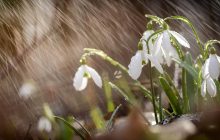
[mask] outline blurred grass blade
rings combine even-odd
[[[109,83],[109,78],[107,73],[104,73],[102,77],[104,78],[102,78],[103,80],[103,84],[104,82],[103,86],[105,95],[107,102],[107,108],[108,112],[110,112],[114,111],[114,105],[112,97],[112,89]]]
[[[121,94],[119,95],[122,95],[124,99],[130,103],[129,97],[123,92],[125,91],[123,91],[117,86],[111,82],[109,82],[110,86],[117,91],[119,91],[117,92]]]
[[[81,139],[86,140],[85,136],[82,136],[84,135],[80,133],[77,129],[72,126],[73,125],[69,123],[69,122],[62,118],[57,116],[53,116],[54,118],[58,120],[63,122],[63,123],[74,131]]]
[[[167,80],[163,77],[159,77],[160,83],[168,98],[170,102],[172,108],[175,114],[182,114],[181,107],[180,109],[180,104],[179,104],[177,96],[176,96],[174,91],[169,84]]]
[[[75,131],[71,131],[73,130],[62,121],[60,121],[58,122],[59,126],[59,133],[60,131],[59,135],[60,134],[58,138],[60,140],[72,140],[75,133]],[[65,120],[70,124],[73,124],[73,120],[69,117]]]
[[[44,103],[43,106],[45,116],[51,121],[53,122],[54,120],[54,116],[53,118],[54,115],[51,109],[47,103]]]
[[[125,94],[126,92],[126,94],[128,97],[130,101],[134,101],[135,99],[133,92],[132,93],[131,88],[128,83],[128,80],[122,77],[116,81],[115,82],[115,86],[116,84],[118,88],[119,87]]]
[[[103,130],[105,126],[105,122],[103,118],[103,115],[101,111],[98,107],[92,107],[92,110],[90,111],[90,115],[95,125],[98,130]]]
[[[107,124],[106,129],[109,131],[111,131],[113,123],[113,120],[116,114],[121,106],[121,104],[117,106],[117,107],[112,114],[110,119]]]

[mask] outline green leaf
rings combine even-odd
[[[213,82],[215,82],[217,89],[217,100],[220,105],[220,82],[216,80]]]
[[[119,110],[119,109],[121,106],[121,104],[117,106],[117,107],[112,114],[110,120],[108,122],[106,127],[108,131],[112,131],[111,130],[113,124],[113,120],[116,114]]]
[[[90,115],[95,125],[98,130],[103,130],[105,126],[105,120],[104,122],[102,111],[101,112],[100,108],[96,107],[92,107],[91,112],[90,110]]]
[[[176,97],[175,92],[171,87],[168,82],[164,77],[159,77],[159,79],[160,83],[168,98],[170,102],[172,108],[175,114],[182,114],[182,113],[179,102],[178,103],[178,98]]]
[[[186,72],[186,92],[188,97],[190,108],[191,111],[195,110],[195,97],[197,89],[197,87],[195,81],[195,80],[191,74],[187,71]],[[193,67],[193,61],[191,55],[188,53],[186,53],[185,58],[185,62],[189,65]]]
[[[59,125],[59,129],[60,127],[59,131],[60,133],[59,134],[59,138],[57,139],[64,140],[69,140],[73,139],[74,131],[71,131],[73,130],[62,121],[59,121],[58,123]],[[73,120],[69,118],[66,119],[66,120],[69,124],[73,124]]]
[[[164,75],[167,81],[172,88],[175,94],[178,98],[180,101],[181,98],[179,93],[173,82],[173,81],[169,75],[167,74],[169,73],[165,73]]]
[[[121,94],[119,95],[122,95],[126,101],[130,102],[129,98],[126,94],[126,92],[125,94],[123,90],[122,90],[117,86],[111,82],[109,82],[109,85],[114,89],[117,91],[119,91],[117,92]]]
[[[198,73],[195,68],[187,63],[175,58],[172,59],[177,63],[192,75],[195,80],[197,81],[198,79],[199,74]]]
[[[55,119],[61,121],[67,126],[71,129],[80,137],[81,137],[81,139],[85,140],[86,139],[84,135],[75,128],[72,126],[73,125],[69,123],[69,122],[62,118],[57,116],[53,116]]]

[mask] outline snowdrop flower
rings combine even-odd
[[[171,34],[178,42],[178,43],[187,48],[190,48],[190,46],[186,39],[183,36],[178,33],[174,31],[169,30],[165,30],[160,34],[155,42],[153,49],[156,49],[153,51],[155,56],[157,56],[160,63],[164,63],[164,58],[168,66],[170,66],[172,58],[174,58],[179,59],[179,58],[178,54],[176,50],[172,45],[170,40]]]
[[[144,32],[142,38],[140,39],[143,47],[144,52],[147,52],[147,46],[146,42],[148,39],[154,32],[153,30],[148,30]],[[149,43],[150,53],[153,49],[151,48],[153,48],[153,44],[152,37],[149,41]]]
[[[201,86],[201,93],[204,98],[206,94],[207,91],[209,93],[211,97],[214,97],[215,96],[217,91],[215,83],[213,79],[217,80],[219,76],[220,72],[220,68],[219,55],[218,57],[215,53],[211,53],[213,54],[210,54],[208,59],[205,62],[205,63],[202,68],[202,76],[204,80]]]
[[[31,82],[27,82],[23,83],[23,84],[20,88],[18,93],[21,98],[27,99],[31,97],[31,95],[35,93],[36,92],[36,88],[34,84]]]
[[[100,76],[95,69],[92,68],[84,64],[80,66],[75,74],[74,78],[73,79],[73,86],[74,86],[76,90],[81,91],[85,89],[87,85],[88,81],[88,78],[91,77],[97,86],[101,88],[102,86],[102,81]]]
[[[38,122],[38,129],[39,131],[43,131],[50,132],[52,129],[52,125],[50,121],[45,117],[41,117]]]
[[[206,60],[204,65],[203,68],[203,72],[205,75],[209,74],[212,79],[216,79],[217,80],[219,76],[220,72],[220,63],[218,59],[220,59],[218,58],[220,57],[215,54],[210,54],[208,59]]]
[[[213,79],[208,75],[207,75],[204,80],[201,86],[201,94],[204,98],[206,94],[207,91],[209,93],[211,97],[214,97],[216,95],[217,91],[215,83]]]
[[[152,67],[155,66],[157,70],[161,73],[163,73],[163,71],[162,67],[156,57],[152,55],[148,54],[147,53],[144,48],[144,46],[140,45],[139,45],[139,49],[136,53],[131,59],[131,61],[129,65],[128,66],[129,69],[128,70],[129,75],[135,80],[137,80],[139,77],[142,71],[142,67],[149,62],[148,61],[149,59],[152,63]]]

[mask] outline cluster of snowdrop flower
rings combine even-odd
[[[140,77],[143,67],[148,64],[149,60],[151,63],[151,67],[155,67],[159,73],[163,74],[164,72],[162,67],[163,63],[170,67],[173,57],[175,59],[180,59],[179,55],[176,48],[172,44],[173,39],[179,43],[182,47],[190,48],[188,41],[180,34],[171,30],[167,29],[157,34],[152,30],[148,30],[144,32],[142,36],[138,45],[138,49],[134,56],[132,57],[130,62],[128,66],[128,74],[132,79],[136,80]],[[203,97],[205,96],[207,91],[211,97],[215,96],[217,91],[216,86],[214,80],[218,79],[220,72],[220,57],[215,54],[216,53],[211,53],[205,63],[202,67],[202,75],[203,81],[201,87],[201,93]],[[85,89],[87,85],[89,78],[93,79],[96,85],[101,88],[102,86],[102,81],[101,77],[96,70],[89,66],[84,63],[78,68],[73,79],[73,86],[77,91],[81,91]]]
[[[142,37],[138,46],[138,50],[135,55],[131,58],[131,62],[128,66],[128,73],[131,77],[132,79],[137,80],[141,74],[143,66],[147,64],[149,60],[150,61],[152,62],[151,66],[156,68],[163,75],[163,71],[162,64],[166,63],[169,67],[171,64],[172,58],[180,59],[177,52],[176,49],[172,46],[170,37],[174,37],[178,42],[178,43],[185,47],[190,48],[190,46],[186,39],[181,35],[178,33],[174,31],[169,30],[165,30],[159,34],[157,38],[153,37],[149,40],[149,48],[150,50],[148,52],[147,42],[148,38],[155,32],[152,30],[149,30],[145,31]],[[85,89],[87,85],[89,77],[90,78],[92,78],[96,85],[101,88],[102,86],[102,81],[101,77],[97,72],[96,70],[90,67],[84,63],[82,63],[82,64],[78,69],[73,79],[73,84],[74,88],[78,91],[81,91]],[[152,39],[156,39],[155,43]]]
[[[169,30],[165,30],[161,33],[157,37],[155,42],[153,44],[153,37],[149,38],[151,36],[154,32],[153,30],[149,30],[144,32],[143,36],[140,41],[141,41],[141,45],[139,45],[138,50],[135,55],[131,59],[131,61],[128,67],[129,68],[128,72],[131,77],[136,80],[138,79],[141,74],[142,69],[144,65],[148,64],[148,60],[152,62],[151,66],[156,68],[161,74],[163,74],[163,70],[161,64],[162,64],[166,63],[169,67],[171,64],[172,58],[180,59],[176,50],[173,46],[172,46],[170,37],[174,37],[178,42],[178,43],[185,47],[190,48],[190,46],[188,42],[183,36],[178,33],[174,31]],[[147,44],[148,42],[145,42],[149,39],[149,52],[147,49],[148,49]]]
[[[214,50],[212,50],[210,55],[209,56],[208,60],[207,58],[203,66],[202,67],[202,75],[203,81],[201,87],[201,94],[204,98],[206,94],[208,92],[211,97],[217,96],[216,95],[217,91],[216,86],[214,80],[218,80],[218,79],[220,72],[220,57],[216,55]]]

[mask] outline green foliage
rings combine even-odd
[[[172,108],[175,114],[182,114],[182,112],[178,99],[176,95],[175,90],[172,89],[171,86],[167,80],[163,77],[159,77],[160,83],[168,98]]]

